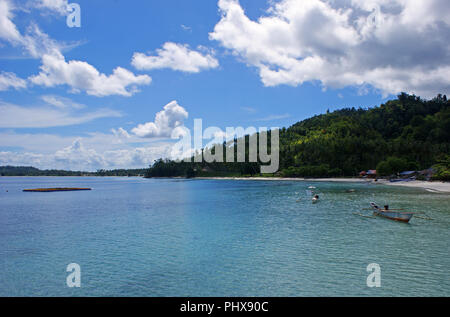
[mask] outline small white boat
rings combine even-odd
[[[308,189],[316,189],[316,187],[314,186],[309,186]]]

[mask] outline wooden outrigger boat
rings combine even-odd
[[[374,210],[374,215],[379,216],[393,220],[408,223],[411,219],[413,217],[414,213],[410,212],[403,212],[392,210],[386,209],[382,209],[375,204],[375,203],[371,202],[370,204],[371,206]]]

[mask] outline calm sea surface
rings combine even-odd
[[[419,189],[364,184],[261,181],[189,180],[150,180],[135,178],[69,178],[47,177],[38,178],[0,177],[0,296],[450,296],[450,195],[430,193]],[[365,218],[352,214],[358,212],[369,215],[367,208],[372,200],[381,205],[389,203],[391,207],[423,212],[435,220],[413,219],[409,225],[379,218],[373,219]],[[37,187],[93,187],[91,192],[24,193],[21,189]],[[68,263],[78,263],[81,267],[81,288],[67,288],[66,282]],[[381,288],[369,288],[366,284],[369,263],[378,263],[381,267]],[[322,200],[317,204],[312,204],[308,188],[313,184]],[[347,189],[356,189],[355,193],[346,193]]]

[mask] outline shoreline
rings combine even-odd
[[[196,177],[191,179],[208,180],[237,180],[242,181],[246,180],[255,181],[303,181],[308,182],[306,181],[315,182],[335,182],[358,183],[366,183],[366,182],[370,183],[372,182],[364,179],[352,178],[294,178],[272,177]]]
[[[385,180],[380,181],[379,179],[380,184],[382,184],[390,186],[400,186],[412,188],[420,188],[425,190],[429,192],[438,193],[450,193],[450,183],[448,182],[432,181],[434,182],[424,181],[418,181],[418,180],[407,182],[397,182],[393,183]]]
[[[236,180],[269,181],[288,181],[311,182],[331,182],[354,183],[366,183],[376,185],[399,186],[407,187],[412,188],[418,188],[423,189],[429,192],[438,193],[450,193],[450,182],[444,182],[436,181],[432,182],[422,181],[398,182],[393,183],[383,179],[379,179],[375,183],[373,179],[367,180],[368,179],[351,178],[293,178],[271,177],[202,177],[192,178],[194,179],[207,180]]]

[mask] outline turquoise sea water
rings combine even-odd
[[[24,178],[0,177],[0,296],[450,296],[450,195],[430,193],[426,190],[363,184],[266,181],[186,180],[151,180],[135,178],[60,178],[56,177]],[[353,215],[356,211],[370,216],[370,211],[364,210],[372,200],[381,205],[389,203],[391,207],[423,212],[435,220],[413,219],[409,225],[379,218],[371,219]],[[37,187],[93,187],[91,192],[24,193],[21,189]],[[68,263],[78,263],[81,267],[81,288],[67,288],[66,282]],[[378,263],[381,267],[381,288],[369,288],[366,284],[369,263]],[[312,204],[308,188],[312,184],[322,199],[318,204]],[[347,193],[346,189],[356,189],[355,193]]]

